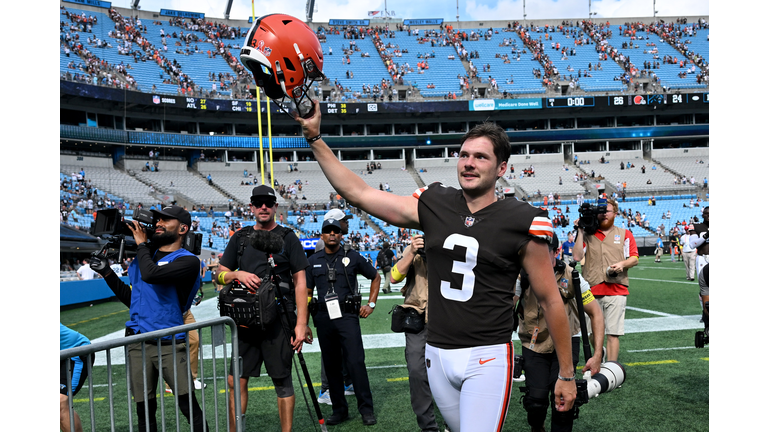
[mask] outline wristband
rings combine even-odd
[[[306,138],[307,143],[311,143],[310,144],[322,138],[322,135],[317,135],[317,136],[310,138]]]
[[[398,283],[404,279],[405,275],[402,275],[397,268],[397,264],[396,264],[392,266],[391,271],[391,275],[394,280]]]
[[[559,380],[568,381],[574,381],[576,379],[575,376],[568,378],[564,377],[559,374],[558,373],[558,378]]]
[[[225,271],[218,274],[217,279],[220,285],[226,285],[226,283],[224,281],[224,275],[228,273],[228,272]]]

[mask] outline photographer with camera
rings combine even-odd
[[[322,239],[325,245],[324,250],[316,252],[309,259],[310,268],[306,276],[307,287],[310,291],[317,287],[317,297],[313,300],[312,315],[316,329],[329,386],[329,391],[334,413],[326,419],[326,424],[333,425],[341,423],[349,417],[342,370],[342,357],[351,375],[359,410],[364,425],[374,425],[377,421],[374,413],[372,396],[365,363],[365,356],[360,327],[359,319],[368,317],[374,310],[380,286],[381,277],[374,267],[363,258],[359,253],[348,246],[341,247],[342,228],[340,222],[334,219],[328,219],[323,222],[321,232]],[[368,302],[363,306],[357,280],[358,273],[371,281],[370,292]]]
[[[516,293],[520,298],[515,312],[520,319],[518,334],[522,347],[523,368],[525,372],[525,387],[520,388],[524,395],[522,403],[527,413],[527,419],[532,431],[544,431],[544,423],[547,416],[548,405],[552,403],[553,409],[551,415],[551,432],[571,431],[573,427],[573,420],[578,417],[578,409],[575,405],[568,411],[558,411],[554,409],[554,391],[558,376],[559,365],[557,356],[544,319],[542,309],[536,297],[529,288],[528,274],[521,271],[521,278],[517,281]],[[579,278],[579,289],[582,299],[577,299],[577,292],[573,278],[573,267],[555,257],[559,244],[558,237],[554,233],[549,246],[551,260],[559,290],[566,307],[571,334],[575,336],[581,331],[579,314],[576,302],[580,300],[590,320],[596,348],[593,356],[587,360],[582,372],[590,371],[592,376],[600,372],[604,326],[602,311],[592,294],[588,284],[583,278]],[[577,337],[573,352],[573,362],[574,366],[578,363],[579,355]]]
[[[693,248],[695,248],[697,253],[696,262],[696,274],[699,276],[705,265],[709,263],[709,205],[702,210],[703,223],[693,225],[694,233],[689,238],[689,245]]]
[[[191,215],[179,206],[171,205],[152,211],[155,230],[150,242],[147,230],[136,220],[128,222],[127,226],[137,244],[136,255],[128,269],[129,285],[122,282],[109,266],[106,256],[99,254],[92,256],[90,263],[91,268],[101,275],[120,301],[130,308],[130,318],[126,325],[126,336],[154,331],[184,325],[183,313],[189,309],[201,284],[199,259],[192,253],[182,247],[183,241],[191,226]],[[203,415],[187,377],[186,339],[185,332],[172,336],[167,336],[156,342],[158,349],[146,349],[146,356],[142,355],[141,343],[128,345],[128,360],[131,372],[130,381],[133,398],[136,402],[139,431],[157,431],[156,416],[157,405],[155,391],[160,373],[173,390],[178,392],[178,407],[196,431],[207,431],[208,427],[203,420]],[[144,388],[143,368],[147,371],[147,389]],[[149,417],[148,429],[144,420],[147,409]],[[158,370],[158,359],[162,357],[162,370]],[[175,356],[173,351],[172,338],[176,339]],[[189,409],[191,393],[192,413]],[[144,399],[145,390],[148,400]]]
[[[267,252],[256,248],[249,239],[257,232],[267,231],[283,239],[282,252],[272,254],[275,266],[274,271],[281,281],[278,288],[286,314],[291,322],[286,323],[289,328],[294,328],[293,335],[287,335],[283,327],[282,316],[262,329],[238,326],[238,346],[242,367],[239,379],[241,406],[241,415],[245,416],[248,399],[248,382],[250,377],[259,377],[263,362],[277,392],[277,404],[282,431],[287,432],[292,430],[295,401],[294,389],[291,377],[291,370],[293,351],[301,351],[303,342],[311,343],[311,336],[307,328],[307,296],[305,271],[308,261],[298,238],[293,231],[275,222],[275,214],[278,206],[275,191],[269,186],[262,185],[253,187],[250,206],[257,223],[239,230],[231,237],[219,262],[216,278],[220,284],[225,285],[238,281],[252,291],[258,290],[263,280],[270,275],[270,265]],[[236,428],[234,396],[234,379],[231,367],[228,379],[229,391],[229,426],[232,431]],[[232,362],[239,360],[232,357]]]
[[[434,405],[428,379],[425,357],[425,350],[428,331],[427,325],[428,281],[424,237],[420,234],[416,234],[411,237],[411,244],[404,249],[401,259],[392,267],[390,279],[391,283],[398,283],[405,279],[406,283],[401,291],[405,299],[402,307],[418,312],[419,319],[423,324],[423,329],[415,334],[412,329],[404,329],[406,343],[405,348],[405,356],[407,365],[412,409],[416,415],[417,423],[422,431],[438,431],[438,425],[435,419]]]
[[[583,274],[602,309],[605,321],[605,329],[607,337],[606,361],[618,361],[619,347],[619,337],[624,334],[624,321],[628,288],[628,269],[637,265],[639,260],[639,255],[636,243],[631,231],[614,226],[615,217],[619,212],[618,203],[612,199],[599,199],[596,207],[586,203],[579,209],[580,217],[576,222],[577,234],[574,251],[574,260],[580,262],[584,258]]]

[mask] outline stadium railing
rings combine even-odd
[[[146,350],[160,349],[159,338],[185,332],[186,341],[185,345],[186,357],[190,359],[189,331],[197,330],[200,334],[203,328],[210,328],[211,336],[210,351],[212,358],[211,372],[213,383],[213,419],[207,418],[211,411],[204,388],[201,392],[199,401],[203,414],[203,421],[215,424],[213,429],[219,430],[219,425],[226,429],[229,422],[229,411],[227,405],[229,398],[229,391],[226,381],[228,375],[227,352],[227,345],[231,346],[232,358],[239,358],[238,337],[234,320],[228,316],[213,319],[107,341],[97,342],[91,344],[60,351],[60,360],[64,361],[74,357],[87,356],[88,360],[85,365],[88,372],[87,387],[91,430],[107,430],[107,424],[96,425],[94,398],[94,378],[91,356],[105,356],[107,383],[109,408],[109,431],[127,430],[126,425],[116,425],[116,406],[117,395],[121,393],[127,397],[126,404],[117,404],[117,407],[128,407],[128,420],[131,430],[134,423],[130,382],[131,371],[128,359],[128,345],[140,343],[143,359],[150,353]],[[123,348],[125,363],[125,388],[113,382],[113,367],[112,350]],[[200,338],[198,377],[201,381],[205,378],[204,352],[201,333]],[[223,350],[224,373],[222,379],[217,372],[217,349],[220,345]],[[162,395],[159,401],[161,417],[158,421],[164,431],[167,414]],[[241,412],[240,386],[234,386],[235,413]],[[177,421],[184,421],[180,415],[178,399],[175,392],[173,413],[169,415]],[[186,374],[190,391],[196,391],[191,375],[190,362],[187,362]],[[72,376],[71,363],[67,361],[66,382],[68,388],[72,388]],[[74,431],[73,398],[69,396],[68,407],[72,429]],[[220,415],[220,385],[224,390],[223,410],[227,415]],[[240,376],[240,364],[235,360],[232,370],[233,376]],[[237,415],[236,420],[236,430],[240,432],[244,431],[241,416]],[[231,345],[226,343],[226,335],[225,326],[229,326],[232,340]],[[143,362],[142,375],[146,383],[147,377],[146,363]],[[158,356],[158,369],[162,371],[162,356]],[[177,371],[174,363],[174,374],[179,375],[181,371]],[[174,337],[172,345],[175,349],[177,343]],[[148,400],[146,388],[143,399]],[[146,418],[137,421],[150,421]],[[150,341],[155,342],[147,346]],[[157,381],[162,384],[162,379]]]

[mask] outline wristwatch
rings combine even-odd
[[[372,308],[372,309],[376,307],[376,303],[374,302],[369,302],[367,305]]]

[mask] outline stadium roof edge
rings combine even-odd
[[[454,25],[455,28],[468,29],[495,27],[506,27],[507,23],[520,19],[513,17],[505,20],[479,21],[460,21],[457,26],[455,21],[444,19],[444,24]],[[134,10],[113,5],[111,6],[123,16],[137,16],[142,19],[166,21],[168,17],[160,16],[158,11]],[[622,24],[626,22],[638,22],[650,23],[655,19],[651,16],[645,17],[629,17],[595,18],[594,21],[599,23],[610,22],[617,24]],[[547,19],[526,20],[526,22],[541,26],[546,25],[559,25],[563,20],[574,21],[586,19],[584,17],[558,17]],[[658,16],[655,18],[667,22],[686,17],[690,24],[703,17],[709,23],[710,19],[709,15],[693,15],[689,16]],[[226,20],[222,17],[209,17],[205,18],[235,26],[244,27],[250,27],[247,17],[243,19],[232,19]],[[105,9],[86,5],[60,1],[60,5],[64,7],[97,12],[105,12]],[[327,27],[329,22],[314,21],[308,24],[315,29],[320,26]],[[418,28],[438,28],[438,25],[425,25]],[[421,17],[408,17],[405,19],[418,19]],[[371,19],[366,16],[358,19]],[[435,18],[433,15],[425,18]],[[392,22],[400,22],[402,18],[398,20]],[[372,25],[378,25],[372,21]]]

